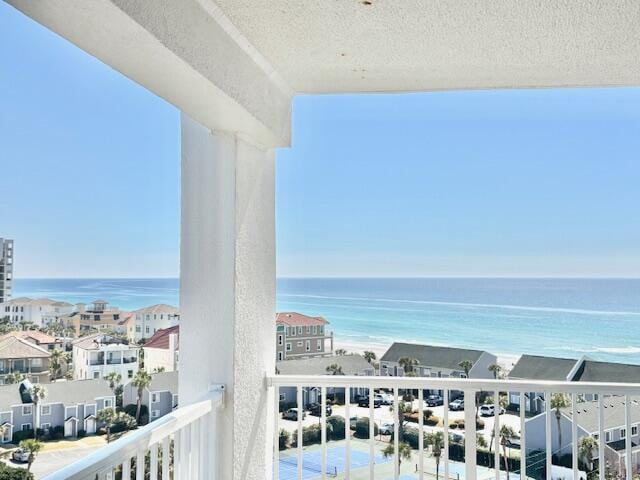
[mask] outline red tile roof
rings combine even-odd
[[[322,317],[313,317],[305,315],[300,313],[294,312],[282,312],[276,314],[276,323],[291,326],[305,326],[324,325],[330,323]]]
[[[43,332],[36,330],[28,330],[24,331],[13,331],[6,334],[0,337],[0,341],[11,336],[31,341],[36,344],[52,344],[57,342],[56,338],[53,337]]]
[[[147,348],[154,348],[169,349],[169,334],[177,334],[177,339],[179,342],[179,325],[159,330],[151,337],[145,342],[144,347]]]

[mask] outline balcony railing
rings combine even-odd
[[[211,478],[210,472],[215,471],[216,458],[212,455],[211,441],[217,413],[223,404],[224,387],[220,386],[212,390],[205,400],[180,408],[153,422],[132,432],[76,462],[48,476],[43,480],[111,480],[117,478],[128,479],[133,478],[140,479],[198,479]]]
[[[274,416],[274,480],[280,477],[306,479],[315,471],[318,478],[337,477],[347,479],[357,471],[357,478],[378,478],[385,480],[404,478],[435,479],[438,473],[425,468],[425,462],[434,457],[429,457],[424,433],[442,432],[439,459],[439,474],[442,479],[472,479],[493,477],[492,470],[496,479],[507,478],[504,463],[505,434],[501,434],[501,422],[510,423],[515,432],[514,445],[522,452],[519,471],[510,472],[509,478],[559,478],[558,467],[553,462],[558,451],[552,451],[556,412],[549,401],[545,401],[544,416],[538,424],[544,447],[537,457],[527,456],[527,432],[526,399],[530,392],[538,392],[547,400],[559,392],[566,401],[565,412],[571,427],[569,438],[563,438],[560,451],[571,455],[570,465],[564,473],[567,477],[586,478],[586,474],[579,470],[579,461],[585,452],[578,448],[579,439],[587,434],[579,428],[576,419],[585,395],[598,399],[592,403],[598,407],[598,439],[606,439],[605,431],[618,425],[605,425],[605,413],[613,396],[623,402],[626,437],[618,447],[622,452],[619,465],[611,472],[597,466],[607,464],[605,452],[614,450],[605,442],[598,441],[593,453],[593,462],[598,478],[632,478],[638,471],[636,463],[640,457],[633,454],[631,407],[637,403],[632,397],[640,395],[640,384],[461,379],[457,378],[348,376],[299,376],[278,375],[269,377],[277,409],[284,390],[295,391],[297,412],[305,409],[303,399],[311,389],[319,394],[319,419],[313,425],[319,425],[319,446],[304,445],[304,440],[299,442],[288,451],[280,451],[280,433],[284,422],[295,426],[290,434],[300,440],[305,438],[302,414],[292,422],[285,422],[277,411]],[[495,412],[501,409],[500,398],[506,395],[519,400],[519,411],[510,420],[503,415],[493,415],[493,431],[486,432],[495,440],[494,451],[483,458],[490,460],[490,468],[478,468],[476,401],[488,392],[493,398]],[[415,394],[410,404],[417,412],[417,448],[412,449],[410,473],[408,474],[406,457],[401,459],[405,468],[400,473],[399,417],[398,406],[403,394]],[[327,389],[340,389],[345,399],[343,410],[345,429],[344,439],[327,439]],[[384,390],[392,393],[392,407],[388,410],[393,419],[392,433],[387,444],[376,440],[375,393]],[[357,447],[351,433],[351,418],[358,408],[349,401],[354,390],[368,392],[368,426],[364,440],[360,437]],[[443,427],[427,427],[422,413],[426,408],[425,391],[441,391],[443,399]],[[464,431],[450,429],[449,392],[464,391]],[[455,462],[449,458],[452,441],[464,449],[463,462]],[[392,444],[391,459],[385,459],[387,466],[381,466],[382,448]],[[334,450],[330,460],[327,455],[328,443]],[[351,460],[357,450],[357,461]]]

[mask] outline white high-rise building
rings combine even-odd
[[[13,276],[13,240],[5,239],[0,237],[0,303],[4,303],[11,298],[11,288]]]

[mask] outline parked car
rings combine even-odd
[[[283,419],[296,421],[298,420],[298,408],[291,408],[282,413],[282,417]],[[306,415],[305,412],[302,412],[302,417],[300,418],[304,419]]]
[[[430,407],[441,406],[443,405],[443,399],[441,396],[437,395],[429,395],[426,399],[425,401],[426,405]]]
[[[382,404],[385,405],[393,405],[394,398],[393,394],[387,393],[380,394],[380,395],[382,399]]]
[[[464,399],[456,399],[449,403],[449,409],[453,411],[465,410],[464,409]]]
[[[394,431],[394,424],[392,423],[388,423],[384,422],[386,423],[382,423],[378,430],[380,435],[392,435]]]
[[[494,416],[495,414],[495,405],[491,404],[486,404],[488,405],[482,405],[479,410],[479,412],[480,416],[484,416],[485,417],[490,416]],[[502,407],[500,407],[499,412],[500,415],[504,414],[506,410]]]
[[[369,396],[360,396],[358,399],[358,406],[361,407],[369,407]],[[374,408],[378,408],[378,407],[382,406],[382,396],[380,395],[374,395],[373,404],[374,402]]]
[[[319,403],[313,403],[308,407],[309,413],[313,416],[317,416],[317,417],[321,416],[321,404]],[[331,406],[327,404],[326,407],[326,416],[330,416],[332,413],[332,408]]]
[[[350,428],[351,430],[355,430],[357,425],[357,420],[358,420],[357,416],[351,416],[350,419]]]
[[[23,463],[27,463],[29,459],[29,452],[23,448],[19,448],[14,451],[13,452],[11,456],[14,461],[16,462]]]

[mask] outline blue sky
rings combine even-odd
[[[392,95],[298,97],[294,103],[293,147],[278,152],[277,191],[278,275],[289,276],[640,276],[640,89],[612,89],[487,91]],[[16,277],[176,276],[179,268],[179,115],[176,109],[0,2],[0,178],[3,194],[0,203],[0,235],[16,239]]]

